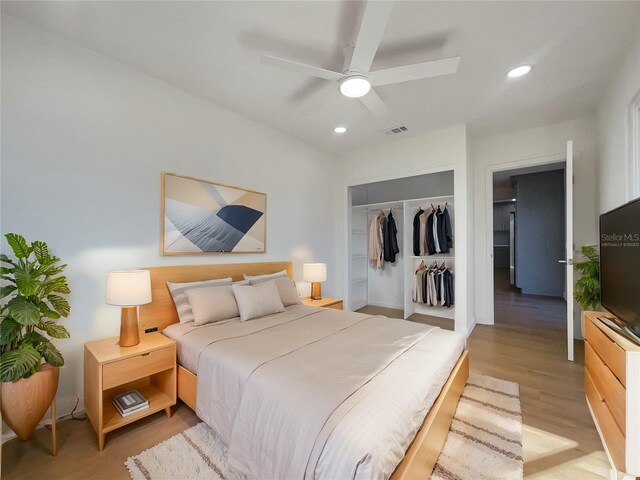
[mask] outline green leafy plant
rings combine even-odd
[[[581,305],[584,310],[596,310],[600,302],[600,265],[597,247],[593,246],[584,246],[581,248],[582,258],[574,264],[575,268],[582,274],[580,279],[575,283],[574,290],[574,300]]]
[[[54,367],[64,366],[63,356],[47,336],[56,339],[69,338],[69,334],[64,326],[57,324],[57,320],[70,314],[70,306],[65,296],[70,293],[66,277],[61,274],[66,266],[60,263],[60,258],[50,255],[46,242],[35,241],[29,245],[23,236],[8,232],[5,236],[16,258],[12,259],[4,254],[0,254],[1,276],[3,285],[0,289],[0,298],[2,302],[0,309],[0,382],[8,382],[28,377],[35,373],[42,359]]]

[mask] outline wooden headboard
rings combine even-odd
[[[243,280],[243,273],[250,275],[259,275],[275,273],[286,269],[288,276],[292,278],[292,263],[288,261],[278,262],[199,265],[188,265],[144,268],[151,272],[152,303],[140,306],[139,313],[139,326],[142,334],[145,329],[156,327],[161,333],[166,327],[179,321],[176,308],[167,285],[167,281],[176,283],[201,281],[219,278],[232,277],[233,281]]]

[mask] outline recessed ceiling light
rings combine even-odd
[[[340,91],[345,97],[356,98],[361,97],[367,94],[371,88],[371,84],[368,78],[362,75],[351,75],[344,78],[340,83]]]
[[[515,78],[523,76],[527,74],[532,70],[532,66],[530,65],[522,65],[511,70],[507,73],[507,77],[510,78]]]
[[[342,126],[339,126],[334,128],[334,132],[337,133],[341,134],[346,132],[347,130],[347,128]]]

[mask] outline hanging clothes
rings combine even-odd
[[[444,210],[438,210],[437,215],[438,221],[437,232],[438,242],[440,249],[442,253],[448,253],[450,249],[453,245],[451,226],[449,215],[446,206],[445,206]]]
[[[393,263],[396,261],[396,255],[400,252],[397,240],[397,227],[391,210],[390,208],[386,221],[386,231],[383,231],[384,237],[384,260]]]
[[[418,211],[414,217],[413,222],[413,254],[418,257],[421,253],[420,240],[420,217],[425,213],[420,207]]]
[[[427,221],[428,217],[427,212],[429,210],[424,210],[424,214],[420,218],[420,255],[424,256],[428,255],[427,236]]]
[[[449,213],[446,204],[444,209],[442,218],[444,226],[443,225],[445,243],[447,247],[447,253],[451,247],[453,249],[453,239],[452,228]]]
[[[434,247],[435,253],[442,253],[442,251],[439,240],[438,233],[439,228],[438,225],[441,218],[441,211],[439,205],[437,209],[433,215],[433,222],[432,226],[434,242]]]
[[[384,218],[384,214],[380,213],[374,218],[371,224],[369,232],[369,259],[374,267],[383,268],[384,264],[384,245],[383,240],[381,218]]]
[[[421,303],[429,306],[450,307],[454,305],[454,279],[453,274],[444,262],[440,267],[435,263],[427,268],[422,261],[418,268],[415,272],[415,281],[414,286],[413,301],[417,303]]]
[[[426,233],[427,251],[428,255],[432,255],[436,253],[434,238],[433,231],[433,223],[435,215],[433,209],[427,219],[426,229]]]

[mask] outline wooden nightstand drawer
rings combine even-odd
[[[103,365],[103,389],[107,389],[141,378],[166,370],[173,368],[175,360],[175,349],[171,346],[114,362]]]
[[[623,433],[626,431],[626,392],[624,387],[600,358],[587,340],[585,343],[585,364],[590,377],[601,396]]]
[[[587,398],[592,409],[603,437],[616,467],[620,471],[624,471],[625,467],[625,436],[619,427],[601,394],[597,388],[588,370],[585,373],[585,390]]]
[[[620,381],[622,385],[626,385],[626,366],[625,351],[621,348],[610,338],[603,332],[589,319],[585,319],[585,338],[598,355],[606,365]]]

